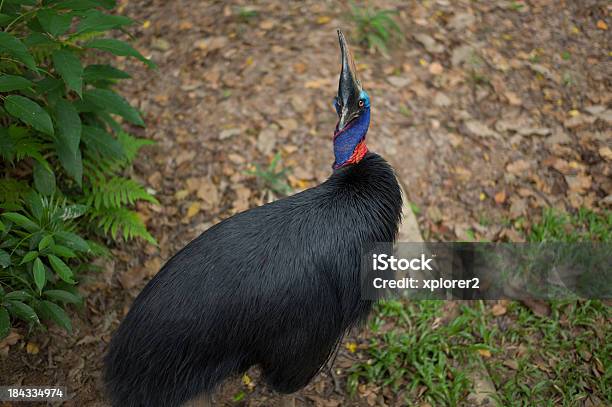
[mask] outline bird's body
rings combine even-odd
[[[269,384],[278,392],[291,393],[305,386],[325,363],[346,330],[368,314],[372,302],[360,299],[360,274],[362,257],[366,244],[394,240],[401,211],[400,190],[392,170],[380,156],[369,153],[357,164],[337,170],[324,184],[287,198],[236,215],[214,226],[190,243],[170,260],[139,295],[115,336],[106,361],[108,382],[116,406],[177,406],[200,394],[210,392],[226,377],[243,372],[252,365],[259,365]]]
[[[366,318],[373,302],[361,298],[361,276],[363,256],[374,242],[394,242],[400,221],[402,202],[400,188],[392,169],[383,158],[366,150],[365,139],[370,119],[370,100],[354,75],[354,67],[343,36],[339,33],[343,59],[343,68],[335,106],[340,118],[334,134],[335,169],[329,179],[320,185],[297,194],[238,214],[210,228],[171,258],[139,295],[112,340],[105,361],[105,382],[113,405],[124,407],[175,407],[204,394],[210,394],[227,377],[243,372],[253,365],[259,365],[267,382],[275,391],[292,393],[305,386],[327,361],[348,328]]]

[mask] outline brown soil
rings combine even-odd
[[[160,66],[152,72],[136,62],[119,59],[115,62],[135,76],[120,89],[146,116],[147,128],[131,130],[158,143],[146,150],[133,171],[156,193],[160,206],[142,205],[139,209],[159,243],[159,248],[138,243],[118,246],[99,274],[90,273],[81,288],[87,299],[85,307],[74,312],[74,332],[71,336],[56,329],[24,336],[1,360],[0,382],[13,384],[63,384],[75,394],[70,406],[104,406],[100,383],[101,359],[110,337],[135,296],[166,259],[209,226],[225,217],[271,198],[246,171],[254,163],[267,164],[276,151],[282,152],[284,166],[292,167],[290,183],[297,190],[315,185],[328,177],[332,161],[331,138],[336,118],[330,103],[336,91],[339,61],[335,28],[342,27],[354,41],[356,30],[345,3],[261,1],[254,2],[144,1],[121,1],[120,12],[138,20],[135,46]],[[390,1],[375,1],[377,7],[397,9],[403,37],[390,43],[388,58],[353,44],[362,81],[373,101],[372,125],[368,137],[370,148],[389,159],[408,186],[411,200],[420,208],[419,221],[425,239],[521,239],[523,233],[548,205],[570,211],[583,206],[599,211],[612,204],[612,172],[610,34],[598,21],[610,24],[609,5],[604,1]],[[343,346],[333,365],[297,395],[297,406],[344,406],[401,405],[388,393],[346,395],[345,371],[360,357]],[[254,387],[234,379],[217,396],[218,405],[271,406],[279,402],[250,372]],[[38,354],[26,353],[27,340],[39,346]],[[361,343],[366,332],[355,332],[351,340]],[[241,390],[247,394],[241,402],[231,401]]]

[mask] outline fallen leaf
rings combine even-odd
[[[431,53],[440,53],[444,52],[444,46],[440,44],[430,36],[426,34],[420,33],[414,35],[415,39],[424,46],[427,51]]]
[[[132,267],[126,271],[121,274],[118,279],[122,287],[127,290],[137,286],[149,275],[148,270],[144,267]]]
[[[514,229],[506,228],[500,234],[500,238],[503,237],[507,237],[510,242],[516,242],[514,243],[524,242],[525,240],[524,236],[515,230]]]
[[[551,167],[563,174],[570,174],[575,171],[566,160],[554,156],[544,159],[541,164],[544,166]]]
[[[602,20],[598,20],[597,23],[597,28],[604,31],[608,29],[608,27],[607,23]]]
[[[189,190],[185,189],[184,189],[176,192],[174,196],[177,201],[181,201],[185,199],[189,194]]]
[[[275,21],[271,20],[263,20],[259,25],[260,28],[264,30],[268,30],[272,29],[275,25],[276,24]]]
[[[243,185],[237,184],[232,187],[236,194],[236,198],[233,204],[233,209],[236,213],[244,211],[250,207],[249,201],[251,194],[251,190]]]
[[[239,128],[230,128],[224,130],[219,133],[219,138],[220,140],[224,140],[232,137],[240,135],[241,131]]]
[[[232,163],[237,164],[242,164],[246,162],[245,158],[242,155],[234,153],[230,153],[229,155],[228,153],[228,158]]]
[[[249,375],[245,373],[242,378],[242,380],[243,384],[247,385],[247,386],[252,383],[252,380]]]
[[[606,146],[599,148],[599,150],[598,151],[601,157],[608,161],[612,161],[612,150],[610,147]]]
[[[473,135],[480,137],[489,137],[500,138],[500,135],[481,122],[476,120],[469,120],[465,122],[466,130]]]
[[[293,64],[293,68],[294,70],[297,74],[301,74],[305,72],[306,70],[306,65],[303,63],[301,62],[297,62]]]
[[[208,207],[211,208],[217,205],[219,200],[219,194],[217,186],[213,183],[210,179],[206,178],[205,181],[201,182],[196,193],[197,196],[203,201],[208,204]]]
[[[294,190],[299,191],[306,189],[309,185],[309,181],[304,180],[296,177],[291,174],[287,176],[290,185]]]
[[[154,172],[154,173],[150,175],[147,179],[147,181],[154,189],[158,189],[161,187],[162,183],[162,176],[161,172],[157,171]]]
[[[270,154],[273,150],[275,146],[276,142],[276,135],[279,129],[275,124],[273,124],[261,130],[258,136],[256,146],[259,151],[266,155]]]
[[[314,171],[312,167],[311,162],[309,166],[308,163],[304,162],[299,165],[293,168],[293,175],[299,179],[306,180],[310,180],[314,179]]]
[[[493,315],[496,316],[501,316],[507,313],[507,308],[504,304],[498,303],[496,303],[492,308],[491,310]]]
[[[580,356],[584,361],[589,362],[592,358],[592,353],[587,349],[583,347],[582,347],[578,349],[578,353]]]
[[[577,176],[565,175],[565,179],[568,185],[570,191],[578,193],[584,193],[590,188],[592,184],[592,180],[591,176],[585,175],[575,175]]]
[[[315,403],[314,405],[322,407],[337,407],[341,406],[342,403],[340,401],[321,397],[313,394],[310,394],[306,396],[306,397],[311,400]]]
[[[519,368],[518,362],[515,360],[508,359],[503,362],[503,365],[513,370],[518,370]]]
[[[528,298],[524,298],[521,302],[529,308],[535,314],[542,317],[546,317],[550,315],[551,311],[550,306],[546,301]]]
[[[398,88],[402,88],[410,84],[412,80],[408,77],[404,76],[389,76],[388,78],[387,76],[387,81],[392,85]]]
[[[486,358],[490,358],[492,355],[490,351],[486,349],[478,349],[478,353],[482,356]]]
[[[426,213],[427,216],[432,222],[437,223],[444,219],[441,211],[438,207],[434,206],[431,206],[427,208]]]
[[[526,214],[527,210],[527,204],[525,199],[520,198],[516,197],[512,197],[511,201],[510,210],[510,215],[511,219],[516,219]]]
[[[178,25],[179,30],[184,31],[189,30],[193,28],[193,23],[192,23],[189,21],[183,21]]]
[[[473,24],[475,20],[475,16],[473,14],[466,12],[460,13],[454,15],[449,21],[448,26],[456,30],[463,30]]]
[[[520,159],[507,165],[506,168],[507,171],[513,174],[516,174],[524,172],[530,168],[531,167],[530,163],[524,160]]]
[[[519,118],[514,118],[498,120],[495,125],[495,129],[500,132],[512,131],[524,136],[537,135],[542,136],[546,136],[551,133],[551,129],[543,127],[534,127],[531,120],[528,118],[521,117]]]
[[[452,50],[451,61],[453,67],[457,67],[469,61],[476,55],[476,51],[474,47],[470,45],[462,45]]]
[[[522,99],[514,92],[510,91],[506,91],[505,93],[504,91],[504,95],[510,104],[514,106],[521,106],[522,104]]]
[[[11,331],[4,339],[0,340],[0,355],[4,355],[7,356],[9,351],[10,346],[12,346],[16,344],[22,337],[22,336],[12,329]]]
[[[503,190],[495,194],[494,199],[497,204],[502,204],[505,202],[506,198],[506,192]]]
[[[357,349],[357,344],[354,342],[347,342],[345,346],[346,346],[347,350],[352,353],[355,353]]]
[[[540,64],[534,63],[527,63],[527,67],[528,65],[534,72],[538,73],[547,79],[552,81],[558,84],[559,83],[561,82],[561,77],[555,72],[554,72],[550,69]]]
[[[568,134],[562,131],[559,130],[554,133],[546,138],[545,141],[548,145],[556,145],[567,144],[571,143],[572,140]]]
[[[162,262],[161,258],[156,256],[145,261],[144,266],[146,273],[147,276],[150,277],[154,276],[161,268],[161,262]]]
[[[442,74],[444,70],[443,66],[439,63],[437,62],[433,62],[433,63],[429,65],[429,72],[434,75],[438,75]]]
[[[305,81],[304,87],[308,89],[318,89],[325,88],[329,86],[331,82],[329,79],[322,78],[322,79],[311,80],[306,82]]]
[[[474,369],[468,372],[467,376],[473,384],[472,391],[468,394],[467,399],[468,405],[475,406],[487,406],[494,405],[494,398],[496,394],[495,386],[491,378],[488,373],[486,368],[479,369]]]
[[[229,42],[228,38],[224,36],[215,36],[203,39],[202,39],[195,42],[194,45],[197,48],[208,53],[224,48]]]
[[[179,166],[188,161],[193,161],[196,155],[196,151],[190,150],[184,150],[176,156],[175,161],[178,167]]]
[[[457,177],[461,180],[467,180],[471,178],[472,176],[472,172],[468,169],[464,167],[460,166],[456,166],[453,172],[459,176]]]
[[[165,39],[161,38],[154,38],[151,43],[151,48],[161,51],[167,51],[171,46],[169,42]]]
[[[452,103],[451,99],[445,94],[441,92],[437,92],[434,98],[433,102],[436,106],[441,107],[447,107],[451,105]]]
[[[589,114],[597,116],[598,115],[602,114],[606,109],[607,108],[603,105],[590,105],[592,106],[588,106],[584,107],[584,111],[588,112]]]
[[[26,352],[29,354],[35,355],[39,353],[40,350],[38,345],[36,343],[32,342],[28,342],[26,346]]]
[[[287,118],[285,119],[281,119],[277,120],[277,122],[283,129],[288,131],[291,132],[297,129],[299,126],[298,122],[295,119],[291,118]]]
[[[201,203],[199,202],[193,202],[188,208],[186,215],[186,218],[189,219],[193,217],[200,212],[201,207]]]
[[[567,128],[571,129],[576,128],[594,123],[597,119],[597,116],[583,115],[578,113],[577,115],[572,115],[569,119],[564,121],[563,125]]]
[[[319,16],[316,21],[317,23],[318,24],[323,25],[328,23],[331,21],[331,17],[327,16]]]

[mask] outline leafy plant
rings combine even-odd
[[[356,23],[357,29],[357,37],[359,42],[371,49],[377,49],[383,54],[387,54],[387,45],[390,40],[401,33],[400,27],[395,21],[392,16],[397,12],[393,10],[378,10],[368,7],[362,8],[351,3],[351,19]]]
[[[238,21],[242,22],[243,23],[248,23],[252,20],[258,16],[258,11],[248,7],[240,7],[238,10]]]
[[[71,321],[60,305],[82,303],[82,298],[75,289],[75,272],[68,264],[74,260],[84,260],[94,253],[88,243],[76,231],[74,220],[84,215],[87,210],[86,206],[78,204],[67,204],[66,200],[44,197],[33,191],[25,199],[24,208],[19,212],[4,212],[0,217],[0,330],[0,337],[4,337],[10,329],[9,314],[30,324],[38,324],[40,318],[53,321],[66,330],[71,331]]]
[[[280,152],[277,152],[271,161],[267,168],[262,168],[259,164],[255,164],[255,170],[248,171],[248,175],[254,175],[262,185],[264,187],[274,192],[285,196],[291,194],[292,189],[286,180],[288,170],[287,168],[279,170],[277,168],[279,165],[281,160],[281,156]]]
[[[0,230],[0,340],[9,332],[11,318],[24,320],[33,327],[40,319],[53,321],[70,331],[70,321],[63,309],[65,304],[77,304],[82,301],[74,287],[78,280],[78,272],[90,256],[104,253],[103,246],[82,237],[91,232],[127,239],[137,237],[156,243],[136,212],[130,209],[138,201],[157,202],[139,183],[126,176],[140,148],[152,143],[125,133],[123,123],[144,127],[140,113],[112,88],[121,80],[129,78],[129,74],[109,64],[85,63],[96,60],[101,52],[136,58],[151,67],[155,65],[124,41],[103,37],[110,30],[123,30],[133,22],[130,18],[108,13],[116,5],[114,0],[26,0],[0,2],[0,118]]]

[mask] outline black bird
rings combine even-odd
[[[370,119],[370,100],[357,78],[354,63],[343,34],[338,30],[342,63],[338,92],[334,102],[339,118],[333,137],[335,160],[331,177],[320,185],[289,197],[237,214],[208,229],[170,259],[140,293],[112,339],[105,360],[105,384],[113,406],[178,406],[204,395],[209,395],[227,378],[244,372],[253,365],[258,365],[268,385],[280,393],[293,393],[307,385],[326,363],[347,330],[367,317],[373,302],[361,298],[360,273],[363,252],[374,242],[390,242],[395,240],[401,217],[402,197],[394,172],[383,158],[367,149],[365,141]]]

